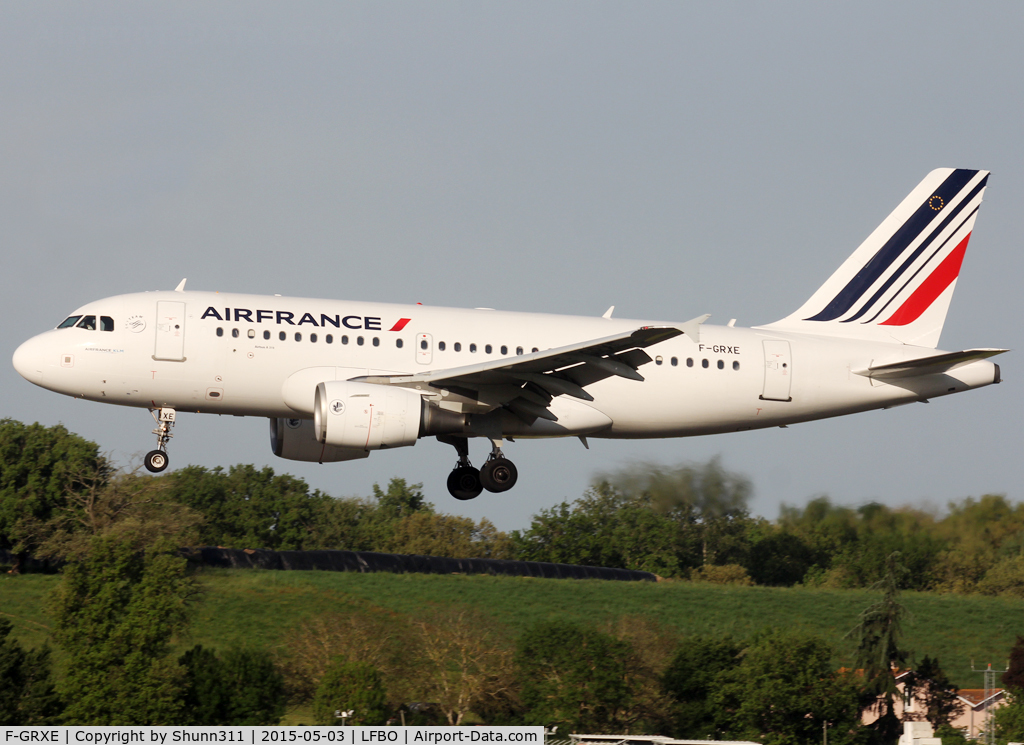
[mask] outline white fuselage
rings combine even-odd
[[[121,295],[89,303],[73,315],[113,318],[113,331],[72,327],[50,330],[27,341],[14,353],[15,368],[32,383],[71,396],[120,405],[206,413],[311,419],[315,387],[324,374],[338,380],[377,375],[406,375],[458,367],[550,349],[655,324],[648,321],[254,295],[174,291]],[[551,405],[560,423],[519,424],[503,434],[514,436],[583,435],[612,438],[680,437],[763,428],[898,405],[998,382],[998,367],[984,359],[947,372],[890,384],[856,373],[869,367],[937,354],[933,349],[769,330],[702,325],[697,340],[687,333],[646,348],[654,361],[640,367],[643,382],[612,376],[588,386],[589,403],[559,395]],[[447,409],[460,408],[454,395]]]

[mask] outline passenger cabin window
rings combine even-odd
[[[330,333],[325,336],[325,343],[329,344],[333,343],[333,337]]]
[[[88,315],[81,318],[83,319],[77,324],[77,327],[82,328],[88,330],[96,330],[96,316],[92,315]]]
[[[112,318],[107,316],[100,316],[100,330],[105,331],[114,331],[114,322]]]
[[[349,337],[346,335],[342,335],[340,339],[342,345],[347,345],[349,342]]]
[[[508,354],[508,350],[507,346],[503,345],[502,345],[500,349],[500,351],[502,355],[506,355]]]
[[[64,320],[57,328],[67,328],[75,326],[82,316],[71,316]]]
[[[488,344],[485,347],[485,353],[487,354],[491,354],[492,352],[492,345]]]
[[[311,333],[310,336],[310,342],[312,343],[316,343],[318,339],[318,337],[316,333]]]
[[[522,348],[521,346],[516,348],[516,355],[521,355],[524,353],[523,346]]]
[[[379,337],[373,337],[372,342],[373,346],[375,347],[379,346],[380,342]]]
[[[281,341],[285,341],[287,337],[287,336],[286,332],[280,330],[279,335],[279,340]]]
[[[221,337],[223,336],[223,328],[219,326],[216,330],[216,336]]]
[[[439,351],[445,351],[446,347],[446,343],[444,341],[440,341],[439,343],[438,341],[438,347]]]
[[[233,328],[231,332],[231,336],[234,338],[238,338],[239,336],[239,331],[237,328]]]
[[[453,346],[455,352],[460,352],[461,350],[461,343],[459,342],[455,342]]]
[[[469,351],[474,354],[477,350],[477,346],[475,343],[471,343],[469,347]]]
[[[263,335],[264,340],[269,340],[271,337],[271,332],[268,330],[264,330]]]
[[[401,338],[397,338],[396,341],[396,347],[398,348],[402,348],[403,346],[403,341]]]

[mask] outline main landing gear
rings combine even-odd
[[[448,489],[452,496],[460,500],[468,500],[476,498],[485,489],[491,492],[499,493],[511,489],[517,481],[518,473],[514,464],[503,455],[500,445],[501,441],[492,439],[492,451],[482,469],[475,469],[468,459],[468,439],[464,437],[445,437],[439,436],[437,440],[454,446],[459,457],[457,464],[447,479]]]
[[[176,413],[173,408],[163,408],[159,409],[151,409],[150,412],[157,424],[157,428],[153,430],[153,434],[157,435],[157,449],[148,452],[144,459],[145,468],[151,472],[158,473],[166,469],[169,464],[169,459],[166,452],[166,444],[173,436],[170,431],[174,424]]]

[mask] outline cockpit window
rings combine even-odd
[[[73,327],[81,318],[81,316],[71,316],[64,320],[57,328],[66,328]]]
[[[114,331],[114,322],[112,318],[107,316],[100,316],[100,331]]]
[[[88,315],[83,317],[81,321],[77,325],[78,329],[79,328],[90,330],[96,330],[96,316],[92,315]]]

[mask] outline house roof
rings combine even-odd
[[[984,704],[999,699],[1003,694],[1005,689],[999,688],[991,689],[991,695],[986,699],[985,694],[987,689],[960,689],[958,692],[958,697],[973,708],[978,708]]]

